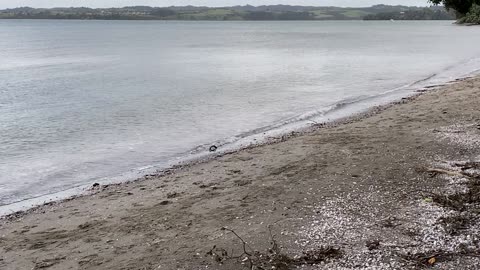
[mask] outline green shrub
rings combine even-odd
[[[480,24],[480,5],[474,4],[470,9],[468,13],[462,18],[459,21],[459,23],[468,24]]]

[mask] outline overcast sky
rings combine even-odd
[[[182,6],[186,5],[205,6],[224,6],[243,5],[247,4],[254,5],[284,4],[297,5],[328,6],[344,6],[352,7],[369,6],[377,4],[403,5],[422,6],[428,5],[428,0],[0,0],[0,8],[9,8],[22,6],[39,7],[66,7],[77,6],[100,7],[117,7],[137,5],[160,6]]]

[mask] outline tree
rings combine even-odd
[[[459,20],[459,23],[472,24],[480,24],[480,5],[474,4],[466,15],[466,16]]]
[[[151,10],[150,15],[158,17],[163,17],[172,16],[176,14],[176,12],[170,9],[166,8],[154,8],[156,9],[152,11]]]
[[[462,16],[466,15],[474,4],[480,4],[480,0],[428,0],[432,3],[436,5],[442,4],[448,9],[452,9],[456,11]]]

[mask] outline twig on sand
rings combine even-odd
[[[242,243],[243,247],[243,250],[244,254],[251,256],[251,254],[246,250],[247,246],[251,249],[248,245],[234,230],[224,227],[222,227],[221,230],[225,230],[230,232],[234,234]]]
[[[444,174],[448,175],[453,176],[465,177],[471,179],[478,179],[478,176],[465,172],[466,169],[463,169],[462,167],[462,171],[454,171],[442,169],[434,168],[426,168],[425,171],[429,173],[438,174]]]
[[[248,246],[247,242],[242,239],[234,230],[224,227],[222,227],[221,230],[223,230],[228,231],[232,233],[242,242],[243,250],[243,254],[237,257],[243,257],[241,256],[246,255],[246,257],[249,262],[249,268],[252,270],[253,270],[255,265],[254,264],[252,258],[252,254],[247,251],[247,247],[252,250],[252,248]]]
[[[458,176],[462,177],[467,176],[459,172],[446,170],[442,169],[431,168],[427,168],[426,171],[426,172],[431,173],[435,173],[446,174],[452,176]]]
[[[270,249],[272,253],[276,253],[276,254],[280,253],[280,250],[278,245],[272,232],[272,228],[271,230],[272,225],[268,225],[267,227],[268,227],[270,239],[272,247]]]
[[[248,261],[250,270],[269,269],[287,270],[302,265],[313,265],[326,260],[341,257],[342,253],[340,249],[329,246],[324,246],[312,250],[304,251],[302,255],[291,257],[287,254],[282,252],[280,247],[278,244],[272,231],[272,225],[267,226],[271,245],[266,252],[257,251],[251,248],[243,238],[238,235],[234,230],[223,227],[221,230],[230,232],[242,242],[243,252],[240,256],[236,257],[229,256],[224,249],[219,249],[214,246],[207,254],[212,255],[217,262],[222,262],[228,259],[237,259],[242,258],[241,263]],[[221,252],[220,255],[215,252],[216,250]]]

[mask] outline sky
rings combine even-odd
[[[320,6],[364,7],[379,4],[419,6],[424,6],[428,5],[428,0],[0,0],[0,8],[10,8],[23,6],[38,7],[76,7],[80,6],[93,7],[118,7],[138,5],[157,6],[183,6],[187,5],[204,6],[225,6],[244,5],[248,4],[257,6],[259,5],[282,4],[297,5]]]

